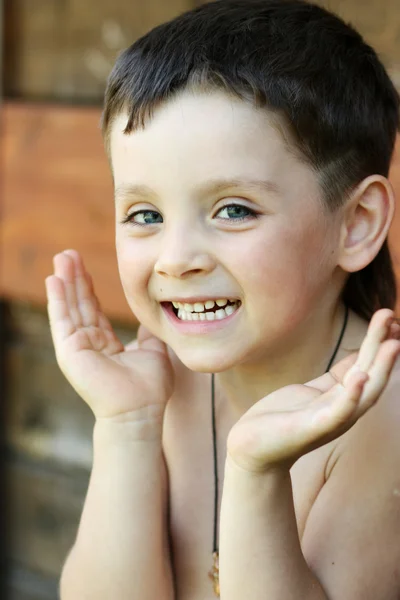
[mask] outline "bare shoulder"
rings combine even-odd
[[[338,598],[356,600],[361,599],[365,600],[379,598],[390,600],[399,597],[400,589],[400,493],[400,364],[398,363],[385,390],[376,404],[343,436],[335,447],[334,456],[327,478],[309,514],[302,541],[303,552],[309,565],[328,589],[335,589]]]
[[[400,456],[400,359],[394,368],[387,386],[376,403],[353,427],[340,441],[337,447],[337,459],[335,469],[338,465],[344,471],[350,460],[362,460],[364,464],[372,466],[376,464],[382,465],[382,461],[388,461],[390,457],[397,463],[397,470],[400,476],[399,464]],[[382,470],[383,476],[390,476],[390,471]]]

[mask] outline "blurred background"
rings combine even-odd
[[[56,600],[60,570],[74,539],[88,483],[92,457],[91,441],[93,420],[91,412],[64,379],[56,363],[47,320],[44,279],[52,270],[52,255],[66,248],[76,248],[81,252],[93,277],[100,300],[124,343],[134,337],[137,325],[128,308],[119,282],[114,245],[113,200],[111,179],[103,149],[99,126],[103,93],[107,76],[117,54],[149,29],[200,3],[192,0],[0,0],[2,54],[1,107],[0,319],[1,431],[2,436],[0,513],[1,521],[1,600]],[[400,87],[400,8],[398,0],[320,0],[319,4],[334,11],[355,25],[379,53],[396,85]],[[400,280],[400,217],[397,215],[389,236]],[[395,156],[390,177],[400,195],[400,161]]]

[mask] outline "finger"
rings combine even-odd
[[[93,281],[91,275],[86,271],[87,282],[90,292],[92,296],[95,308],[97,315],[98,326],[103,329],[108,340],[114,342],[119,351],[123,350],[124,346],[118,337],[111,323],[108,318],[103,311],[101,305],[97,296],[94,291]]]
[[[344,384],[353,373],[359,371],[368,372],[374,361],[377,355],[382,342],[390,335],[390,330],[393,323],[393,311],[386,309],[376,311],[372,318],[366,335],[361,345],[357,360],[345,375],[343,380]]]
[[[347,424],[352,425],[354,421],[353,416],[360,402],[363,390],[368,380],[368,374],[361,372],[352,374],[345,386],[339,383],[328,391],[321,400],[316,411],[314,406],[314,414],[312,414],[313,408],[310,404],[311,418],[311,425],[318,433],[318,437],[333,433]]]
[[[394,323],[392,324],[390,328],[390,332],[389,336],[391,339],[395,339],[399,340],[400,338],[400,324],[397,319],[396,319]]]
[[[102,311],[100,306],[99,304],[98,313],[98,318],[99,326],[103,329],[113,333],[115,335],[116,335],[113,327],[109,320],[106,316]]]
[[[107,345],[103,352],[107,355],[113,355],[124,351],[124,347],[122,343],[113,330],[103,329],[103,332],[105,336],[107,341]]]
[[[376,312],[369,325],[368,331],[358,352],[353,353],[333,366],[330,373],[335,381],[345,383],[353,373],[361,371],[367,371],[373,357],[377,352],[383,340],[397,334],[397,325],[392,329],[391,321],[393,317],[393,311],[386,309]],[[324,382],[324,387],[320,391],[327,391],[329,384],[329,380],[327,377]],[[398,329],[400,333],[400,325]]]
[[[372,318],[366,336],[361,345],[358,358],[356,363],[362,371],[367,372],[373,363],[378,352],[380,345],[387,337],[391,326],[393,322],[393,311],[384,309],[375,313]]]
[[[90,291],[94,298],[96,309],[99,313],[103,312],[98,298],[94,290],[94,286],[92,277],[87,271],[86,273],[87,279]]]
[[[124,350],[124,346],[116,334],[114,329],[111,323],[108,318],[103,311],[99,300],[96,294],[95,294],[92,276],[85,270],[87,286],[88,286],[88,292],[92,298],[94,308],[96,311],[96,318],[98,326],[104,330],[106,336],[109,341],[115,343],[115,347],[118,347],[118,351]],[[83,260],[82,265],[84,269]]]
[[[165,343],[163,341],[156,337],[152,337],[147,339],[140,343],[140,348],[142,348],[148,350],[156,351],[164,355],[168,356],[167,351],[167,347]]]
[[[340,362],[335,364],[328,373],[308,382],[304,385],[311,387],[324,393],[331,389],[335,385],[342,382],[342,375],[348,371],[355,363],[359,354],[355,352],[341,360]]]
[[[99,326],[113,333],[118,340],[119,340],[116,335],[114,329],[109,320],[106,316],[103,311],[99,300],[97,296],[94,291],[93,280],[90,274],[86,271],[87,280],[89,288],[94,300]]]
[[[153,336],[150,331],[150,330],[145,327],[141,322],[140,324],[137,333],[137,337],[138,343],[139,345],[147,339]]]
[[[120,352],[124,350],[124,346],[121,341],[118,337],[115,331],[107,317],[102,312],[98,312],[98,325],[104,332],[104,334],[111,345],[111,353]]]
[[[364,388],[360,403],[360,411],[365,412],[377,401],[387,385],[395,364],[400,353],[400,342],[396,340],[388,340],[383,343],[381,347],[374,363],[369,370],[369,379]]]
[[[161,340],[155,336],[142,324],[140,324],[137,334],[138,347],[150,350],[154,350],[165,354],[167,353],[166,344]]]
[[[84,266],[81,256],[76,250],[66,250],[65,252],[72,260],[74,265],[75,283],[75,290],[78,309],[80,313],[81,321],[84,326],[98,326],[98,321],[97,300],[95,296],[92,281]]]
[[[86,271],[87,282],[89,287],[90,292],[95,298],[96,302],[96,306],[98,310],[100,309],[100,305],[96,294],[94,290],[93,278],[92,277],[90,273]]]
[[[64,252],[63,252],[56,255],[53,260],[54,266],[54,272],[56,276],[63,280],[64,286],[66,302],[67,302],[70,316],[75,326],[78,327],[81,325],[81,316],[78,308],[76,292],[75,275],[74,263],[71,257]]]
[[[71,318],[69,308],[66,299],[65,289],[63,280],[54,275],[45,278],[45,283],[48,302],[47,306],[51,331],[54,344],[57,350],[58,345],[62,342],[76,330],[73,322]]]
[[[125,345],[125,350],[129,351],[130,350],[137,350],[138,348],[138,341],[136,337],[135,339],[130,342],[129,343]]]
[[[109,320],[103,311],[99,300],[97,296],[94,291],[93,281],[91,275],[86,271],[87,282],[90,292],[92,296],[94,305],[97,315],[98,326],[113,336],[113,337],[118,343],[123,348],[122,344],[117,336],[113,327]]]

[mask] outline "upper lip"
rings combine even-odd
[[[198,303],[204,303],[210,300],[225,299],[232,300],[236,300],[236,298],[225,295],[216,296],[191,297],[174,297],[171,299],[160,300],[160,302],[178,302],[191,304]]]

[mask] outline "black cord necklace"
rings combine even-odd
[[[220,597],[219,578],[219,555],[217,539],[218,523],[218,500],[219,496],[218,483],[218,467],[217,454],[216,431],[215,404],[215,376],[212,372],[211,383],[212,413],[213,456],[214,476],[214,517],[213,540],[213,550],[212,554],[213,558],[213,566],[209,574],[210,579],[213,581],[214,594],[219,598]],[[349,313],[349,310],[346,304],[343,325],[336,345],[331,357],[326,368],[325,373],[329,371],[335,359],[344,335],[347,325]]]

